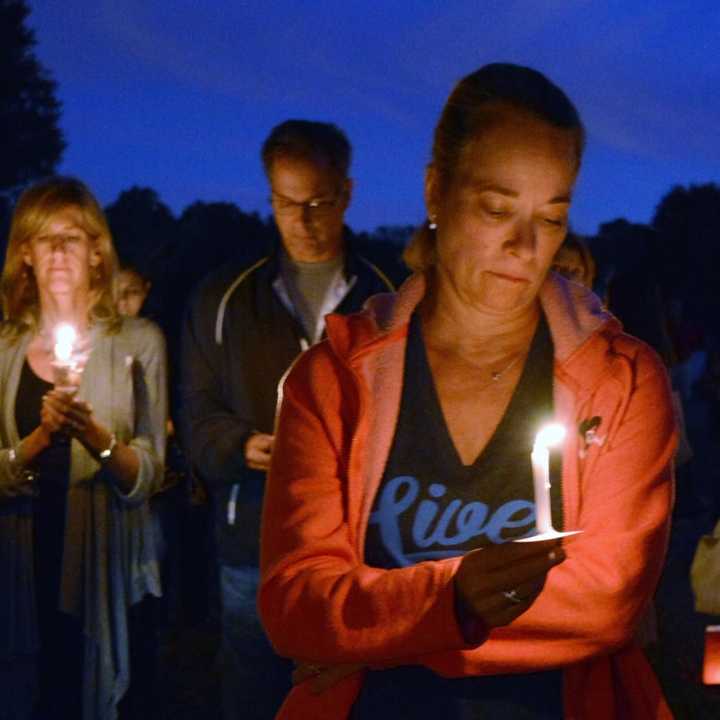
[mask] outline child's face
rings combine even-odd
[[[130,270],[122,270],[118,276],[118,298],[117,305],[118,311],[121,315],[133,317],[138,315],[149,291],[150,283],[146,281],[135,272]]]

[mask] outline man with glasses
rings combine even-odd
[[[261,628],[255,606],[258,577],[260,515],[265,475],[271,460],[278,382],[299,353],[324,336],[324,316],[331,312],[350,313],[359,310],[370,295],[394,289],[382,272],[347,246],[343,220],[351,198],[352,182],[348,175],[351,149],[345,134],[332,124],[290,119],[274,128],[262,147],[262,159],[269,184],[271,202],[280,240],[274,252],[233,278],[212,277],[199,288],[186,317],[183,340],[182,414],[186,444],[196,471],[205,479],[213,495],[220,570],[223,634],[223,705],[225,718],[272,718],[290,687],[291,663],[275,656]]]

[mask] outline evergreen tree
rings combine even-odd
[[[30,10],[24,0],[0,0],[0,159],[0,200],[12,200],[25,185],[36,179],[53,173],[61,158],[65,143],[58,124],[61,106],[55,96],[56,84],[48,72],[39,62],[33,53],[36,42],[34,32],[25,25]]]
[[[673,187],[662,199],[657,207],[652,223],[658,235],[657,252],[664,268],[663,282],[675,295],[683,300],[687,312],[714,324],[720,309],[720,298],[717,293],[720,282],[720,266],[717,255],[718,240],[720,236],[720,187],[714,183]]]
[[[104,209],[113,235],[115,246],[121,261],[135,266],[145,274],[151,273],[156,259],[164,250],[168,244],[173,242],[177,234],[176,221],[171,211],[160,198],[157,192],[151,188],[134,186],[122,192],[114,202]]]

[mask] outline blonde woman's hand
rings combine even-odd
[[[139,461],[137,453],[124,442],[116,438],[112,431],[97,421],[90,403],[75,399],[68,403],[65,414],[69,434],[75,438],[97,459],[110,470],[110,477],[121,492],[128,493],[134,490],[139,470]]]
[[[72,395],[54,388],[42,397],[41,414],[41,422],[40,427],[48,437],[55,433],[64,431],[69,433],[72,429],[72,416],[71,409],[73,401]]]
[[[78,440],[93,453],[97,453],[98,448],[107,446],[107,439],[110,435],[109,431],[97,423],[91,405],[68,394],[53,390],[46,396],[47,400],[48,413],[53,419],[55,424],[59,424],[59,429]]]
[[[87,442],[87,437],[91,429],[96,429],[96,424],[92,408],[89,403],[73,398],[69,405],[67,415],[71,434],[82,442]]]

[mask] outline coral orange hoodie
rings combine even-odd
[[[472,648],[464,641],[454,615],[453,580],[460,558],[427,562],[388,571],[363,564],[363,547],[369,515],[391,445],[400,405],[408,320],[426,290],[423,276],[411,277],[396,295],[374,296],[364,311],[351,317],[328,316],[328,339],[301,356],[285,381],[262,522],[260,612],[271,641],[281,655],[324,665],[357,664],[378,668],[419,663],[447,677],[526,672],[563,667],[566,720],[658,719],[672,717],[644,655],[632,640],[635,627],[655,588],[665,555],[673,493],[672,464],[676,435],[667,376],[657,356],[646,345],[622,333],[620,324],[604,311],[592,293],[551,273],[539,294],[555,346],[554,395],[556,418],[569,429],[563,452],[562,488],[565,528],[584,531],[565,541],[566,561],[551,570],[542,593],[528,611],[507,626],[493,629],[485,643]],[[347,717],[362,683],[363,671],[348,675],[322,694],[311,693],[307,682],[294,687],[277,717],[321,720]],[[590,418],[601,419],[593,434],[585,432]]]

